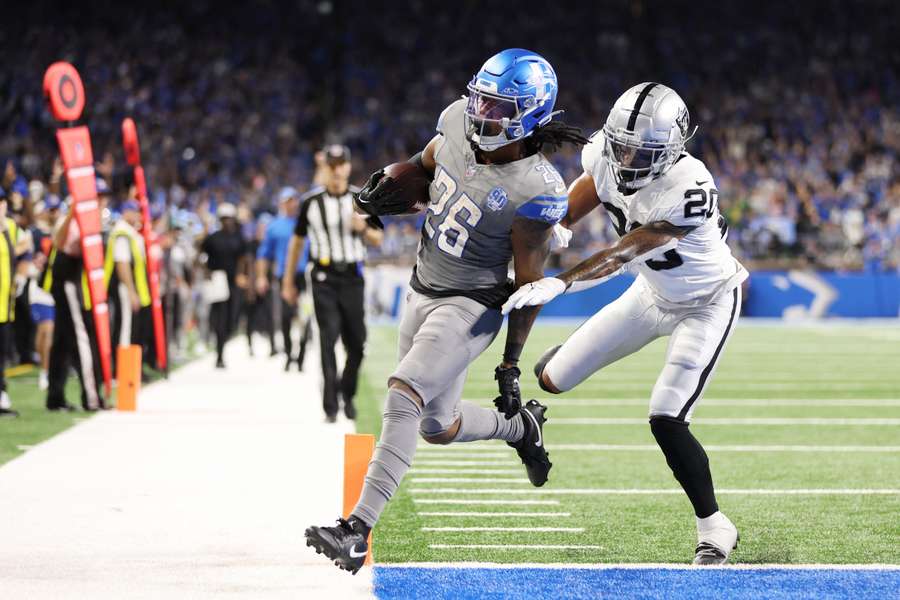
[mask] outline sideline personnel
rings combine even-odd
[[[366,255],[365,244],[380,245],[384,233],[354,211],[354,199],[359,189],[348,184],[351,170],[349,149],[341,145],[331,145],[324,150],[325,159],[321,167],[324,185],[312,189],[303,197],[282,280],[282,295],[289,304],[295,303],[298,293],[293,276],[304,241],[309,238],[309,259],[313,266],[311,272],[312,290],[320,341],[320,351],[324,382],[323,405],[327,422],[334,422],[339,408],[338,391],[342,397],[345,417],[355,419],[356,411],[353,401],[357,387],[358,373],[363,356],[366,333],[364,309],[364,282],[362,270]],[[342,377],[338,380],[335,351],[339,336],[347,353]]]

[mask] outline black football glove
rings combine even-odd
[[[519,384],[519,377],[521,373],[517,367],[506,367],[498,366],[495,370],[495,378],[498,382],[500,395],[493,401],[499,412],[503,413],[507,420],[513,418],[521,409],[521,394]]]
[[[398,188],[395,180],[385,175],[384,168],[371,174],[365,185],[356,197],[356,205],[364,212],[371,216],[392,215],[406,213],[409,207],[403,196],[403,188]]]

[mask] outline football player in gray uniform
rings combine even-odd
[[[649,415],[650,427],[674,475],[694,506],[698,536],[695,564],[724,564],[739,538],[736,527],[718,508],[706,453],[689,429],[692,414],[709,382],[739,316],[742,283],[748,272],[733,258],[725,240],[727,227],[718,210],[718,189],[704,164],[683,150],[691,135],[688,109],[676,92],[662,84],[648,82],[632,87],[616,101],[602,130],[582,150],[583,173],[569,188],[569,212],[563,224],[569,226],[602,203],[621,239],[566,272],[521,287],[504,306],[504,311],[543,304],[562,293],[584,289],[628,270],[638,274],[634,283],[621,297],[601,309],[561,345],[549,350],[534,369],[542,388],[554,394],[570,390],[595,372],[636,351],[660,336],[670,336],[665,364],[651,394]]]
[[[311,527],[306,530],[307,543],[345,569],[356,573],[365,561],[368,535],[411,464],[419,435],[433,445],[500,438],[516,449],[534,486],[544,485],[551,467],[542,437],[545,407],[532,399],[522,407],[517,362],[538,310],[535,306],[511,312],[503,359],[495,371],[500,391],[494,411],[460,399],[468,367],[493,341],[502,325],[501,307],[515,287],[541,279],[552,230],[567,211],[566,184],[544,155],[566,142],[582,145],[587,142],[578,129],[553,120],[557,86],[556,73],[545,59],[529,50],[508,49],[489,59],[468,85],[469,95],[445,108],[438,121],[436,136],[412,160],[431,182],[417,261],[399,332],[399,364],[389,379],[381,434],[359,501],[348,520],[339,519],[336,527]],[[398,211],[396,198],[404,191],[381,171],[374,173],[359,196],[357,205],[373,217]],[[514,263],[515,283],[507,279],[510,260]]]

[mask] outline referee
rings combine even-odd
[[[315,187],[303,196],[282,279],[282,295],[287,302],[295,304],[298,292],[293,277],[301,249],[308,237],[313,300],[320,334],[320,351],[324,382],[323,405],[327,422],[334,422],[339,408],[338,393],[342,397],[344,414],[348,419],[355,419],[356,411],[353,402],[357,387],[358,373],[363,356],[366,333],[364,317],[364,284],[362,269],[365,258],[365,244],[380,245],[383,232],[354,211],[354,199],[359,190],[348,183],[351,170],[349,149],[341,145],[330,145],[323,150],[324,158],[321,164],[321,186]],[[339,336],[347,353],[342,377],[338,380],[335,349]]]

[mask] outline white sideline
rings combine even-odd
[[[244,336],[228,345],[225,358],[228,370],[215,371],[212,357],[204,357],[141,391],[138,413],[101,412],[0,467],[0,597],[5,599],[51,600],[74,598],[96,600],[187,598],[194,600],[341,598],[370,597],[371,569],[365,569],[353,578],[304,545],[303,529],[312,524],[332,524],[341,510],[343,433],[352,431],[351,423],[324,424],[317,380],[317,344],[310,344],[306,374],[284,373],[282,358],[269,359],[267,348],[257,344],[257,358],[248,357]]]
[[[556,517],[570,517],[572,513],[566,512],[417,512],[417,516],[452,517],[480,517],[484,518],[505,517],[541,517],[545,518]]]
[[[468,569],[531,569],[568,570],[572,569],[595,570],[629,569],[638,570],[646,569],[691,570],[699,568],[686,563],[517,563],[471,562],[426,562],[394,563],[379,565],[379,568]],[[719,566],[701,567],[703,569],[748,570],[767,570],[771,569],[788,570],[838,570],[891,571],[900,570],[900,565],[875,563],[859,564],[824,564],[755,563],[751,564],[728,564]],[[500,548],[503,546],[475,545],[435,545],[430,548]],[[600,546],[553,546],[553,548],[575,549],[582,548],[602,549]],[[532,548],[535,546],[518,546],[518,548]]]
[[[645,495],[684,494],[683,490],[674,488],[647,489],[639,488],[576,488],[542,489],[474,488],[410,488],[410,494],[443,494],[456,493],[474,495],[497,495],[520,494],[559,495]],[[900,489],[836,488],[760,489],[717,489],[715,494],[742,495],[900,495]]]
[[[785,425],[808,426],[895,426],[900,425],[900,418],[776,418],[758,417],[736,418],[708,418],[698,417],[692,423],[698,425],[732,426],[737,425]],[[609,425],[648,425],[648,418],[584,418],[549,418],[546,426]]]
[[[485,527],[475,526],[470,527],[421,527],[420,530],[424,532],[548,532],[571,533],[583,533],[585,528],[559,527],[497,527],[489,526]]]

